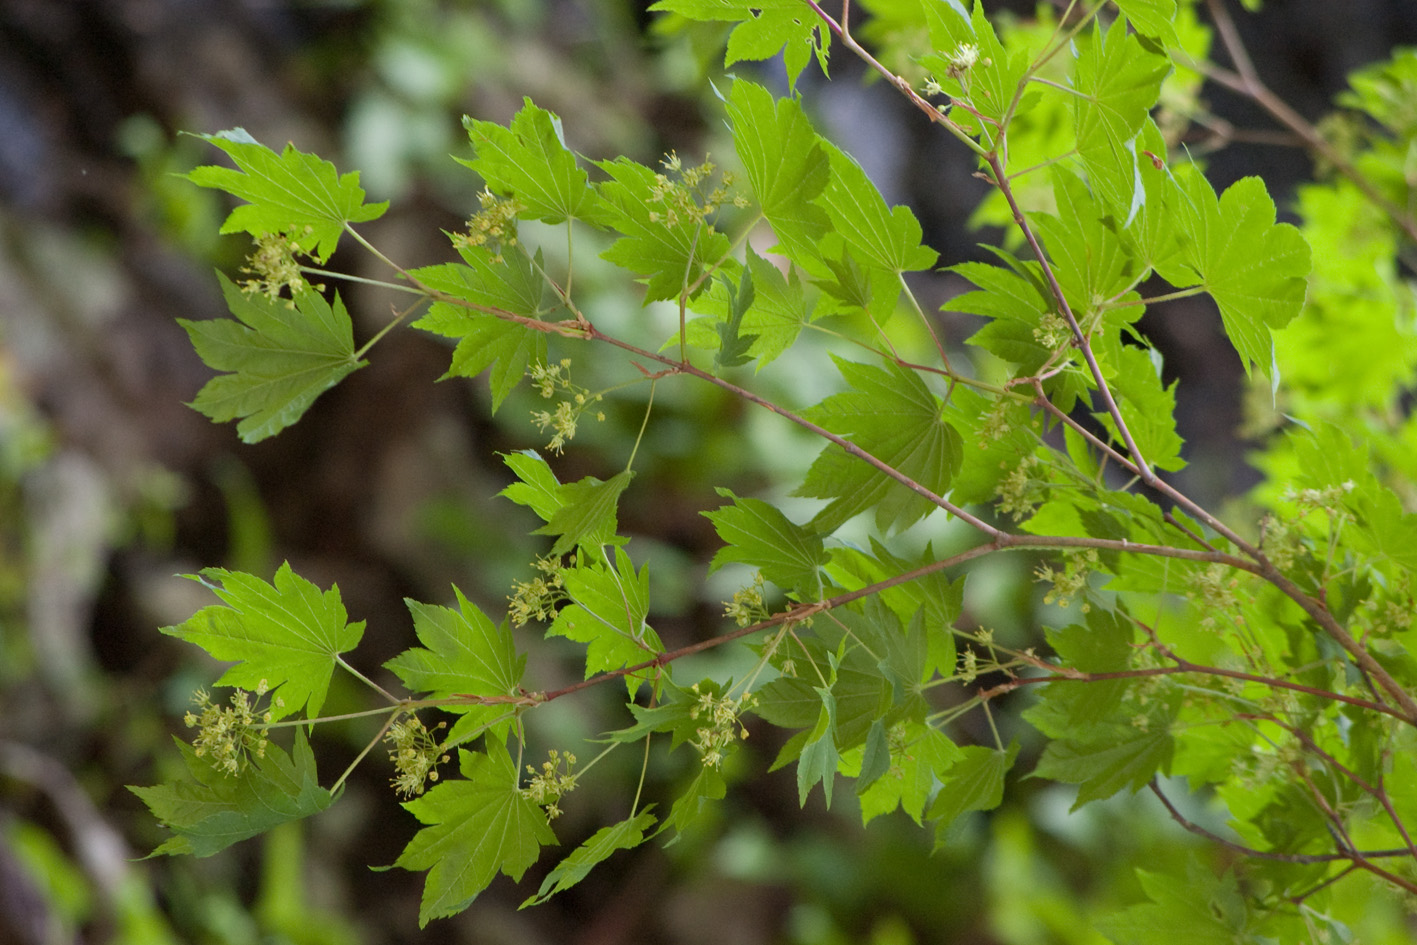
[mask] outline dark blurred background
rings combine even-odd
[[[216,235],[228,205],[175,176],[217,156],[188,132],[242,127],[276,149],[287,140],[362,173],[370,198],[394,203],[367,234],[392,257],[416,265],[450,257],[443,236],[476,208],[477,181],[447,156],[467,156],[461,114],[505,122],[528,96],[563,117],[572,146],[588,156],[731,153],[704,77],[722,74],[722,31],[708,24],[665,29],[639,5],[618,0],[0,0],[0,943],[104,942],[339,943],[428,942],[1091,942],[1077,911],[1110,882],[1109,864],[1181,845],[1170,825],[1126,802],[1065,820],[1066,797],[1020,784],[987,833],[976,827],[931,859],[929,837],[898,814],[861,829],[849,795],[825,812],[818,793],[799,811],[790,770],[730,795],[717,819],[670,849],[655,843],[615,859],[547,907],[516,911],[556,859],[538,865],[519,888],[501,879],[463,916],[417,931],[418,875],[367,870],[393,861],[416,827],[389,791],[380,759],[363,766],[331,813],[210,859],[136,861],[163,838],[125,784],[155,784],[176,759],[169,742],[192,693],[218,670],[158,631],[211,602],[200,586],[173,576],[217,565],[269,574],[282,559],[322,586],[338,582],[352,617],[370,623],[358,661],[368,672],[412,642],[403,596],[446,603],[453,582],[494,613],[541,545],[526,534],[540,523],[495,495],[508,479],[497,452],[543,445],[516,396],[491,420],[484,383],[434,383],[447,367],[448,349],[414,332],[397,333],[375,350],[371,365],[322,398],[299,425],[253,448],[184,406],[209,376],[176,321],[224,315],[212,268],[236,271],[245,241]],[[655,557],[658,629],[671,645],[721,632],[719,594],[695,591],[717,540],[698,510],[716,506],[715,484],[749,494],[812,455],[776,455],[739,406],[700,389],[664,391],[620,519],[639,560]],[[862,86],[855,64],[838,55],[831,87],[805,79],[820,127],[861,159],[888,197],[912,205],[946,265],[976,256],[979,236],[962,225],[982,193],[963,150],[923,125],[883,85]],[[1417,5],[1408,0],[1269,0],[1258,16],[1234,11],[1264,77],[1306,117],[1319,118],[1351,69],[1417,39]],[[1213,313],[1199,307],[1147,323],[1179,379],[1193,490],[1217,498],[1247,481],[1232,434],[1239,420],[1239,367]],[[562,852],[623,814],[640,762],[624,750],[566,804]],[[1218,188],[1246,173],[1264,175],[1281,207],[1312,166],[1296,148],[1237,144],[1209,157]],[[607,692],[536,721],[550,747],[624,724]],[[625,460],[600,448],[617,436],[588,429],[556,465],[562,479],[615,471]],[[1033,633],[1028,581],[1004,581],[989,616],[1017,636]],[[373,730],[355,725],[319,744],[326,784],[358,753]],[[362,338],[388,319],[388,299],[358,288],[345,291]],[[1272,129],[1259,111],[1221,90],[1206,89],[1211,108],[1239,128]],[[739,765],[758,778],[777,748],[771,731],[756,732]],[[540,689],[577,674],[574,664],[535,654],[530,672]],[[687,758],[652,769],[650,793],[665,810]],[[612,406],[607,429],[639,426],[643,403]],[[634,313],[634,295],[605,286],[602,305]],[[624,379],[593,364],[577,365],[577,382]],[[940,300],[953,289],[944,277],[922,281],[921,296]],[[328,710],[359,706],[357,691],[335,688]],[[331,265],[366,271],[366,261],[343,253]]]

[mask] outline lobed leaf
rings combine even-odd
[[[803,413],[810,420],[853,441],[856,446],[938,495],[944,494],[962,462],[962,441],[952,426],[941,419],[941,402],[915,373],[893,365],[879,368],[833,358],[851,389],[831,396]],[[832,444],[817,457],[795,494],[831,500],[812,520],[809,527],[824,533],[832,531],[856,514],[873,509],[878,528],[906,527],[934,509],[932,504],[886,473]]]
[[[648,563],[637,571],[623,548],[616,548],[614,565],[596,563],[565,569],[561,576],[572,604],[561,609],[546,632],[547,636],[562,636],[587,645],[585,678],[648,661],[664,651],[657,633],[648,625]],[[647,679],[638,675],[629,675],[625,680],[632,696]]]
[[[198,186],[221,189],[250,203],[235,208],[221,227],[220,233],[246,232],[254,236],[283,233],[296,237],[322,264],[330,257],[346,224],[376,220],[387,208],[387,202],[366,205],[357,171],[339,175],[334,165],[311,154],[299,151],[290,143],[280,155],[255,141],[244,129],[239,128],[210,135],[197,136],[228,153],[240,170],[217,166],[200,166],[184,176]]]
[[[224,373],[206,383],[190,405],[217,423],[240,418],[237,429],[242,441],[255,444],[297,422],[319,395],[368,362],[355,358],[352,321],[337,293],[332,306],[318,292],[308,288],[297,290],[292,300],[245,293],[222,274],[217,273],[228,307],[235,318],[200,321],[178,320],[205,364]]]
[[[806,800],[813,786],[821,782],[826,806],[830,807],[834,780],[840,758],[836,745],[836,703],[831,691],[817,686],[816,691],[819,697],[819,715],[815,726],[806,735],[798,760],[797,781],[800,805],[805,807]]]
[[[556,224],[577,217],[603,225],[606,218],[601,198],[591,186],[586,171],[579,166],[575,156],[566,146],[560,120],[555,114],[534,105],[527,97],[522,107],[507,126],[465,117],[463,123],[477,156],[472,160],[458,160],[481,175],[490,189],[502,196],[515,198],[520,206],[519,216]]]
[[[460,695],[501,696],[516,695],[525,669],[526,655],[518,655],[506,620],[498,627],[454,586],[458,609],[431,605],[404,599],[413,617],[415,631],[423,647],[412,647],[383,664],[411,691],[442,699]],[[443,709],[463,716],[444,742],[454,745],[506,711],[502,706],[447,706]]]
[[[597,164],[612,178],[600,187],[611,209],[607,218],[622,235],[601,257],[642,277],[647,287],[645,302],[676,298],[682,294],[689,298],[697,296],[708,281],[701,278],[729,252],[728,238],[698,215],[674,216],[657,195],[662,192],[662,177],[650,168],[623,157]]]
[[[936,851],[945,846],[950,834],[950,828],[958,817],[967,812],[993,810],[1002,802],[1005,775],[1011,768],[1019,750],[1019,744],[1013,741],[1007,750],[992,749],[981,746],[968,746],[958,750],[962,756],[948,768],[947,777],[929,808],[927,818],[936,824]]]
[[[520,908],[544,903],[556,894],[576,885],[597,865],[618,851],[632,849],[645,841],[646,833],[657,821],[650,811],[654,805],[648,805],[638,815],[600,829],[557,865],[544,879],[537,893],[523,902]]]
[[[719,338],[719,347],[714,357],[715,366],[720,369],[740,366],[752,360],[750,349],[758,338],[757,334],[743,334],[744,317],[755,299],[752,270],[746,266],[736,287],[727,275],[720,274],[719,279],[728,296],[729,310],[727,317],[715,325]]]
[[[1117,7],[1139,34],[1161,41],[1164,44],[1175,45],[1179,42],[1174,25],[1177,15],[1176,0],[1114,0]]]
[[[1174,747],[1169,731],[1145,731],[1121,724],[1095,726],[1087,739],[1056,740],[1049,743],[1031,775],[1080,785],[1073,810],[1092,800],[1106,799],[1125,787],[1135,792],[1145,786],[1159,771],[1165,773]]]
[[[226,603],[207,606],[179,625],[162,628],[163,632],[199,646],[220,661],[236,661],[215,684],[254,690],[279,688],[271,705],[272,718],[279,719],[304,709],[308,717],[318,716],[327,692],[333,668],[340,654],[355,648],[362,636],[365,622],[349,623],[337,585],[324,592],[294,572],[287,561],[278,568],[272,585],[248,573],[209,568],[188,577],[205,585]]]
[[[821,36],[819,22],[809,7],[797,0],[662,0],[658,0],[648,10],[674,12],[696,21],[729,22],[737,24],[729,35],[725,66],[744,60],[767,60],[782,52],[789,82],[793,85],[814,54],[825,76],[827,69],[826,45]]]
[[[922,244],[922,233],[919,222],[909,209],[902,206],[888,207],[881,193],[855,160],[837,147],[823,140],[820,145],[829,157],[831,175],[818,202],[826,211],[834,230],[855,250],[858,257],[893,274],[930,269],[938,259],[938,253]]]
[[[561,555],[578,548],[592,560],[603,560],[601,547],[608,544],[623,544],[625,539],[616,536],[618,499],[633,477],[633,472],[625,470],[605,482],[590,476],[573,483],[559,483],[542,457],[531,450],[505,455],[504,459],[522,481],[508,486],[499,493],[519,504],[528,506],[548,523],[532,533],[558,536],[551,550],[552,555]]]
[[[757,202],[780,244],[772,251],[783,252],[800,265],[807,266],[821,254],[818,243],[831,225],[825,211],[815,201],[828,183],[831,164],[818,136],[797,99],[776,99],[766,88],[738,78],[725,105],[732,129],[736,149]]]
[[[880,775],[867,783],[868,771],[863,757],[862,774],[858,786],[863,823],[901,807],[918,826],[928,802],[940,784],[953,784],[953,767],[971,756],[935,727],[917,723],[903,726],[895,748],[887,748],[884,766],[878,763],[874,771]],[[873,743],[868,738],[867,749]]]
[[[761,500],[737,497],[729,490],[721,487],[716,490],[720,496],[732,500],[733,505],[701,513],[711,520],[719,536],[726,544],[715,555],[710,565],[711,572],[730,562],[742,563],[761,571],[765,578],[789,593],[805,594],[808,599],[816,599],[823,592],[820,570],[828,561],[821,537],[792,522],[778,509]]]
[[[543,320],[559,307],[541,274],[542,260],[539,251],[533,261],[520,252],[510,253],[503,262],[494,262],[491,252],[481,247],[465,247],[460,252],[466,264],[440,264],[410,271],[410,277],[430,289],[464,302],[436,301],[425,315],[413,323],[416,328],[457,340],[450,367],[444,377],[475,377],[488,368],[493,413],[526,374],[529,364],[547,361],[546,332],[520,322],[517,318]]]
[[[1273,358],[1270,330],[1285,327],[1303,306],[1310,264],[1309,248],[1293,225],[1275,222],[1275,207],[1261,179],[1247,177],[1230,186],[1218,200],[1211,185],[1197,172],[1181,179],[1182,196],[1176,216],[1186,235],[1182,258],[1218,304],[1226,332],[1249,374],[1256,364],[1269,373]]]
[[[504,743],[489,738],[486,754],[459,750],[459,768],[465,780],[444,780],[404,806],[424,825],[407,845],[393,865],[411,871],[428,870],[419,911],[420,928],[432,919],[450,916],[466,909],[500,872],[516,880],[537,860],[541,846],[557,843],[542,811],[531,800],[521,795],[516,767]]]
[[[980,117],[976,119],[959,112],[956,116],[965,127],[987,144],[993,141],[1006,115],[1016,108],[1015,101],[1028,70],[1028,55],[1021,51],[1010,57],[985,13],[984,4],[976,0],[971,13],[966,14],[961,2],[923,2],[931,46],[935,52],[921,58],[921,65],[932,72],[950,98],[966,101]],[[952,77],[953,60],[969,47],[974,50],[973,62],[956,78]]]
[[[197,755],[191,746],[175,738],[193,780],[172,782],[150,787],[129,787],[142,800],[156,819],[175,833],[150,855],[188,854],[201,857],[210,856],[238,842],[263,833],[279,825],[313,815],[327,808],[334,801],[331,793],[318,785],[314,757],[302,728],[297,728],[292,752],[288,754],[276,744],[267,744],[263,755],[250,760],[236,775],[228,775]]]
[[[1075,61],[1073,72],[1073,119],[1076,130],[1077,148],[1093,189],[1113,207],[1122,226],[1130,225],[1146,196],[1138,168],[1137,138],[1159,96],[1162,83],[1172,67],[1166,56],[1145,47],[1137,35],[1126,32],[1126,20],[1117,21],[1108,29],[1098,23]]]

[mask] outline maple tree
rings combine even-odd
[[[626,686],[625,727],[603,735],[605,753],[631,743],[697,753],[697,765],[666,813],[641,800],[562,859],[527,905],[567,890],[615,852],[680,833],[730,787],[723,769],[756,718],[790,733],[772,767],[795,765],[799,801],[852,781],[865,821],[900,809],[947,847],[963,816],[999,806],[1021,748],[1000,738],[991,713],[1005,694],[1033,693],[1022,718],[1046,739],[1030,775],[1076,786],[1076,806],[1147,790],[1177,823],[1238,855],[1231,870],[1137,874],[1146,898],[1098,923],[1112,942],[1145,942],[1171,931],[1210,941],[1343,941],[1364,897],[1417,895],[1417,852],[1407,826],[1417,815],[1417,664],[1412,663],[1413,429],[1400,400],[1417,360],[1410,289],[1393,259],[1416,236],[1405,157],[1416,134],[1417,54],[1403,53],[1354,77],[1341,145],[1281,107],[1253,73],[1223,14],[1215,22],[1234,71],[1209,61],[1212,34],[1188,0],[1088,2],[1007,26],[959,0],[870,0],[835,16],[811,0],[660,0],[660,15],[728,24],[726,63],[783,56],[790,94],[738,77],[719,90],[740,173],[670,155],[659,166],[578,156],[559,118],[528,100],[508,125],[465,119],[481,205],[451,242],[459,261],[413,266],[390,259],[359,231],[386,208],[366,201],[357,176],[289,146],[277,154],[238,130],[204,137],[237,165],[194,169],[187,179],[242,199],[221,228],[257,242],[242,285],[220,276],[233,319],[183,323],[199,355],[218,372],[192,405],[254,444],[297,422],[320,394],[358,370],[387,331],[410,326],[453,342],[448,378],[487,376],[494,412],[525,379],[556,406],[533,417],[558,455],[615,395],[570,380],[579,360],[617,358],[626,384],[708,384],[816,437],[822,448],[800,479],[703,510],[723,544],[709,568],[742,574],[719,637],[671,650],[651,625],[652,568],[617,524],[618,501],[634,484],[638,439],[623,442],[619,473],[564,482],[538,451],[508,453],[506,499],[536,514],[548,547],[499,619],[454,588],[455,607],[407,601],[418,644],[384,664],[407,692],[395,694],[344,659],[361,641],[336,588],[321,589],[283,566],[273,580],[214,568],[195,576],[221,599],[167,632],[233,664],[214,685],[237,689],[226,709],[203,693],[196,744],[180,748],[190,779],[134,789],[173,836],[156,852],[206,854],[333,804],[349,771],[321,787],[310,742],[336,671],[365,683],[384,725],[355,764],[384,742],[416,830],[394,867],[427,872],[420,922],[464,911],[500,872],[519,880],[552,843],[560,802],[592,768],[562,749],[531,765],[526,723],[539,707],[603,684]],[[973,157],[992,188],[977,219],[1006,227],[990,262],[940,260],[909,208],[889,205],[856,160],[817,132],[795,83],[834,43],[862,59]],[[1211,297],[1240,363],[1264,402],[1253,461],[1265,479],[1220,516],[1167,479],[1186,464],[1174,417],[1178,393],[1137,321],[1149,307],[1200,294]],[[1263,180],[1248,176],[1218,193],[1179,143],[1205,77],[1248,93],[1319,151],[1332,173],[1298,194],[1299,226],[1281,221]],[[1034,573],[1052,607],[1046,652],[1011,647],[961,620],[969,562],[1020,551],[1043,555]],[[410,303],[362,347],[325,267],[337,244],[351,239],[379,259]],[[943,336],[906,278],[942,266],[972,285],[945,307],[983,320],[962,350]],[[526,674],[527,624],[584,647],[584,681],[547,691]],[[644,306],[669,316],[604,324],[586,303],[586,268],[607,265],[640,286]],[[832,391],[797,403],[760,383],[787,353],[816,360]],[[708,648],[747,646],[752,668],[736,678],[680,679],[679,661]],[[1174,795],[1184,787],[1214,798],[1227,812],[1223,833],[1189,819]],[[993,743],[967,744],[953,726],[971,710],[987,715]],[[271,738],[294,728],[288,752]]]

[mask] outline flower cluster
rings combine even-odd
[[[1087,549],[1081,552],[1070,552],[1065,555],[1063,569],[1059,571],[1046,564],[1040,565],[1035,571],[1035,577],[1038,581],[1052,584],[1051,588],[1045,593],[1044,604],[1056,604],[1061,607],[1068,607],[1074,598],[1086,589],[1090,570],[1100,561],[1096,549]],[[1081,605],[1082,613],[1090,611],[1090,604],[1085,600]]]
[[[739,714],[758,705],[756,698],[747,690],[736,699],[729,696],[718,697],[711,692],[702,692],[697,682],[690,689],[699,699],[690,710],[690,719],[703,720],[704,724],[697,728],[695,738],[690,742],[700,753],[704,767],[719,768],[725,756],[726,751],[736,740],[748,738],[749,733],[739,720]]]
[[[575,436],[579,419],[589,406],[602,400],[602,396],[572,383],[569,374],[571,359],[562,359],[557,365],[537,363],[530,368],[529,376],[543,398],[549,399],[563,393],[568,398],[558,402],[554,411],[532,411],[532,418],[542,432],[550,429],[555,432],[547,448],[559,455],[565,444]],[[605,420],[605,412],[597,410],[594,415],[597,421]]]
[[[1012,431],[1012,424],[1009,416],[1011,404],[1005,398],[998,398],[981,418],[978,433],[979,437],[978,444],[979,449],[983,450],[988,448],[991,442],[1001,439]]]
[[[452,239],[455,248],[461,249],[487,245],[493,252],[492,262],[500,264],[505,261],[502,255],[503,248],[516,246],[518,242],[516,220],[518,213],[525,208],[513,198],[500,198],[485,188],[479,195],[481,210],[467,221],[467,232],[453,234]]]
[[[676,153],[670,152],[661,162],[667,173],[657,174],[650,195],[650,202],[659,205],[663,209],[650,211],[649,220],[673,228],[690,223],[697,224],[708,219],[726,202],[740,208],[748,206],[746,198],[731,193],[735,177],[730,173],[724,173],[715,187],[703,194],[704,187],[716,171],[716,165],[707,161],[695,167],[686,167]]]
[[[946,77],[963,85],[970,70],[981,61],[977,44],[963,42],[949,56],[945,71]],[[924,91],[927,96],[945,95],[949,94],[934,76],[925,78]],[[986,65],[991,65],[991,60],[985,58],[982,62]]]
[[[289,290],[292,294],[308,285],[295,256],[307,252],[293,235],[287,233],[267,233],[255,238],[256,245],[241,271],[253,277],[240,283],[243,290],[248,295],[261,294],[271,299],[279,298],[284,290]],[[313,234],[313,227],[305,226],[301,238]]]
[[[559,800],[576,788],[577,776],[572,773],[577,760],[575,755],[569,752],[563,754],[552,748],[548,753],[548,760],[542,763],[540,772],[529,764],[525,768],[532,776],[528,786],[519,790],[523,797],[544,808],[548,822],[560,816]]]
[[[1046,481],[1033,475],[1033,471],[1042,464],[1037,457],[1029,455],[1003,477],[995,488],[1000,501],[999,512],[1011,515],[1015,523],[1031,516],[1039,503]]]
[[[1055,351],[1068,345],[1072,340],[1072,333],[1066,321],[1057,314],[1050,312],[1042,317],[1038,326],[1033,329],[1032,333],[1035,340],[1041,345],[1051,351]]]
[[[1220,615],[1235,614],[1239,611],[1239,599],[1236,592],[1239,586],[1239,580],[1229,568],[1219,563],[1212,563],[1205,570],[1190,576],[1186,596],[1206,613],[1199,623],[1201,627],[1208,630],[1217,630]]]
[[[760,571],[754,575],[752,584],[735,591],[732,602],[725,604],[725,616],[732,618],[737,626],[744,627],[767,619],[770,615],[764,601],[764,578]]]
[[[1302,527],[1297,521],[1279,518],[1271,515],[1265,517],[1261,524],[1261,548],[1272,563],[1282,571],[1289,571],[1306,552]]]
[[[254,694],[238,688],[233,694],[226,708],[215,703],[204,689],[199,689],[192,698],[197,711],[188,711],[184,717],[185,726],[199,730],[194,742],[195,754],[208,759],[216,769],[234,777],[242,771],[250,757],[264,758],[272,715],[270,710],[257,713],[256,704],[268,689],[263,679]]]
[[[383,739],[393,745],[388,754],[395,767],[395,777],[390,780],[397,792],[406,798],[424,793],[426,783],[438,781],[439,775],[435,766],[449,761],[449,755],[443,752],[431,733],[416,716],[410,715],[393,722]],[[446,727],[446,723],[438,723],[437,730]]]
[[[979,47],[972,43],[964,43],[959,45],[951,55],[946,74],[953,79],[959,79],[979,62]],[[990,64],[989,60],[985,59],[985,65]]]
[[[521,627],[531,620],[545,621],[554,615],[556,606],[567,599],[562,576],[564,566],[558,556],[547,556],[536,559],[533,566],[543,574],[529,581],[515,582],[513,586],[514,593],[508,598],[510,602],[509,614],[513,626]]]

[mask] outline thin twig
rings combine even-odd
[[[1232,19],[1220,0],[1208,0],[1211,16],[1234,67],[1234,71],[1226,70],[1208,62],[1184,61],[1186,66],[1211,80],[1253,101],[1301,139],[1306,147],[1319,155],[1338,172],[1351,181],[1365,196],[1385,213],[1411,239],[1417,242],[1417,220],[1388,199],[1369,178],[1323,136],[1313,124],[1309,122],[1268,88],[1255,70]]]
[[[1356,862],[1360,858],[1365,859],[1408,856],[1410,852],[1405,849],[1342,852],[1323,854],[1289,854],[1255,849],[1224,838],[1186,818],[1162,791],[1154,779],[1147,785],[1153,794],[1159,799],[1174,821],[1185,830],[1207,839],[1244,856],[1292,863],[1311,864],[1331,862]]]
[[[1134,439],[1105,378],[1087,337],[1074,314],[1063,290],[1058,282],[1048,257],[1018,203],[998,152],[994,151],[985,156],[996,184],[1009,206],[1014,221],[1038,260],[1051,295],[1067,325],[1072,336],[1073,344],[1082,354],[1097,387],[1098,394],[1122,437],[1138,474],[1146,484],[1152,485],[1157,479]]]

